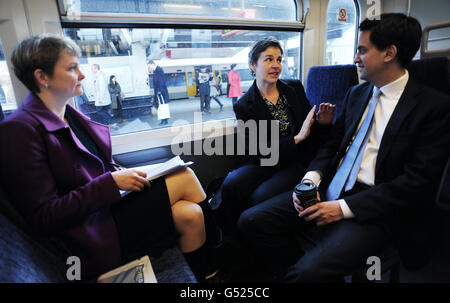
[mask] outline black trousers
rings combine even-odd
[[[222,186],[222,202],[219,208],[219,220],[224,232],[229,234],[233,233],[238,219],[241,214],[244,210],[264,201],[278,194],[294,188],[296,184],[300,182],[303,172],[294,165],[290,167],[284,166],[261,166],[252,164],[248,164],[240,167],[232,171],[224,180]]]
[[[354,273],[364,266],[368,257],[379,255],[390,242],[390,237],[385,228],[375,224],[361,223],[354,219],[344,219],[318,228],[311,222],[307,222],[300,218],[293,205],[292,196],[292,190],[278,195],[247,210],[242,214],[238,222],[238,231],[242,244],[256,262],[255,267],[263,268],[267,274],[268,279],[274,281],[297,282],[326,282],[341,281],[344,276]]]

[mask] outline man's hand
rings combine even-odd
[[[294,191],[292,195],[293,200],[293,204],[295,209],[300,213],[304,210],[304,209],[301,204],[301,202],[297,197],[297,196]],[[321,202],[320,194],[317,190],[317,201]],[[308,179],[304,179],[303,182],[305,181],[309,181],[311,183],[315,183]]]
[[[323,226],[330,223],[338,221],[343,219],[344,217],[342,212],[338,200],[331,201],[321,202],[309,207],[305,210],[301,211],[299,217],[303,218],[307,221],[314,221],[317,226]]]

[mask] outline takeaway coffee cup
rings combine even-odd
[[[301,206],[305,209],[317,203],[317,188],[315,184],[307,182],[309,183],[304,182],[306,183],[300,183],[295,186],[294,191],[297,197],[301,202]]]

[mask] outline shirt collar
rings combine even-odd
[[[393,100],[397,100],[400,96],[404,90],[409,79],[409,75],[408,70],[405,69],[405,74],[400,77],[394,81],[380,88],[381,92],[388,98]]]

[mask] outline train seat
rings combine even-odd
[[[450,59],[447,57],[433,57],[412,61],[408,67],[408,70],[411,76],[416,80],[421,83],[448,95],[450,95]],[[450,209],[450,171],[447,163],[447,167],[444,173],[437,199],[437,205],[442,209]]]
[[[122,100],[122,117],[128,119],[132,119],[140,117],[145,115],[152,116],[153,101],[153,97],[149,95],[144,96],[127,97]],[[93,101],[89,101],[84,94],[76,98],[77,104],[77,109],[79,110],[92,119],[97,121],[101,121],[97,113],[97,109]],[[1,122],[1,115],[0,120]]]
[[[359,83],[356,66],[353,63],[348,65],[318,66],[311,67],[308,73],[306,85],[306,95],[312,106],[316,105],[319,106],[323,102],[328,102],[336,105],[336,111],[335,120],[342,109],[341,105],[342,105],[344,98],[349,88]]]
[[[407,68],[412,78],[421,83],[444,93],[450,96],[450,68],[449,59],[446,57],[436,57],[432,58],[429,58],[411,61],[411,62]]]
[[[38,239],[33,237],[25,232],[26,226],[25,222],[21,216],[14,208],[0,187],[0,282],[18,282],[22,283],[27,282],[45,283],[54,282],[62,282],[67,281],[61,270],[64,265],[60,258],[45,248]]]
[[[15,210],[10,201],[6,196],[2,188],[0,188],[0,283],[60,283],[67,282],[66,273],[69,267],[65,263],[62,257],[59,257],[53,245],[47,242],[43,239],[31,234],[27,231],[26,224],[20,214]],[[155,257],[149,256],[158,282],[165,283],[189,283],[196,282],[195,277],[179,249],[176,246],[163,252],[161,256]]]

